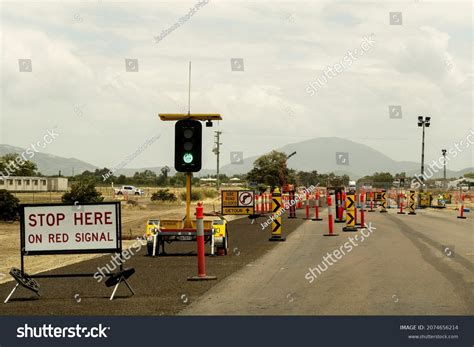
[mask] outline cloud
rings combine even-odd
[[[187,112],[188,62],[193,61],[191,112],[220,112],[225,119],[214,128],[205,130],[204,167],[214,168],[215,158],[212,152],[213,130],[224,130],[222,164],[229,163],[229,151],[244,151],[246,156],[256,155],[272,148],[317,136],[341,136],[370,145],[395,159],[418,161],[420,136],[415,119],[420,114],[433,116],[433,124],[427,135],[426,158],[437,158],[440,149],[463,137],[465,128],[472,125],[472,35],[466,35],[472,28],[469,4],[409,2],[397,4],[306,2],[284,3],[264,2],[210,1],[187,21],[157,44],[153,38],[185,16],[198,1],[122,3],[90,0],[78,2],[36,3],[4,3],[2,19],[3,42],[2,85],[2,110],[0,142],[23,147],[52,125],[58,125],[64,135],[49,149],[53,154],[79,158],[101,166],[113,166],[153,134],[162,133],[162,137],[132,163],[130,167],[172,165],[173,157],[169,149],[173,142],[172,124],[158,121],[157,113]],[[327,66],[339,62],[347,51],[358,47],[363,37],[373,33],[377,43],[373,49],[328,83],[315,97],[309,97],[304,89]],[[472,165],[472,151],[467,151],[450,163],[454,169]],[[402,105],[403,119],[395,121],[388,119],[388,105]],[[388,26],[389,11],[403,11],[403,26]],[[19,58],[32,58],[33,73],[18,73]],[[125,72],[125,58],[138,59],[139,72]],[[244,72],[231,71],[230,58],[244,58]]]

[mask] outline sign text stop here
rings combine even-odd
[[[24,252],[53,252],[57,251],[64,252],[70,251],[109,250],[117,249],[119,244],[117,203],[103,203],[91,205],[35,205],[25,206],[22,215],[22,223]]]

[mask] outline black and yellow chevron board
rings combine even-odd
[[[279,212],[282,206],[282,201],[280,188],[276,187],[272,194],[272,209],[273,217],[274,217],[272,221],[272,236],[281,236],[282,228],[281,220],[282,220],[280,215]]]
[[[409,213],[407,214],[414,215],[415,215],[415,196],[416,192],[411,190],[410,189],[409,198],[408,207]]]
[[[387,195],[386,191],[382,191],[381,196],[381,203],[380,201],[381,210],[380,212],[384,213],[388,211],[386,210],[387,206]]]
[[[355,225],[355,195],[353,194],[347,194],[346,197],[346,226],[349,227],[354,227]]]

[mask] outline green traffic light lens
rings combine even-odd
[[[183,161],[187,164],[191,163],[193,160],[193,155],[190,153],[185,153],[183,156]]]

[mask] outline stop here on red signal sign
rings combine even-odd
[[[112,212],[108,211],[109,212],[74,212],[72,219],[73,225],[112,225],[114,221],[113,222]],[[39,226],[39,227],[48,226],[52,227],[54,226],[59,227],[64,220],[65,222],[66,216],[64,213],[33,213],[28,215],[28,226],[32,228]]]

